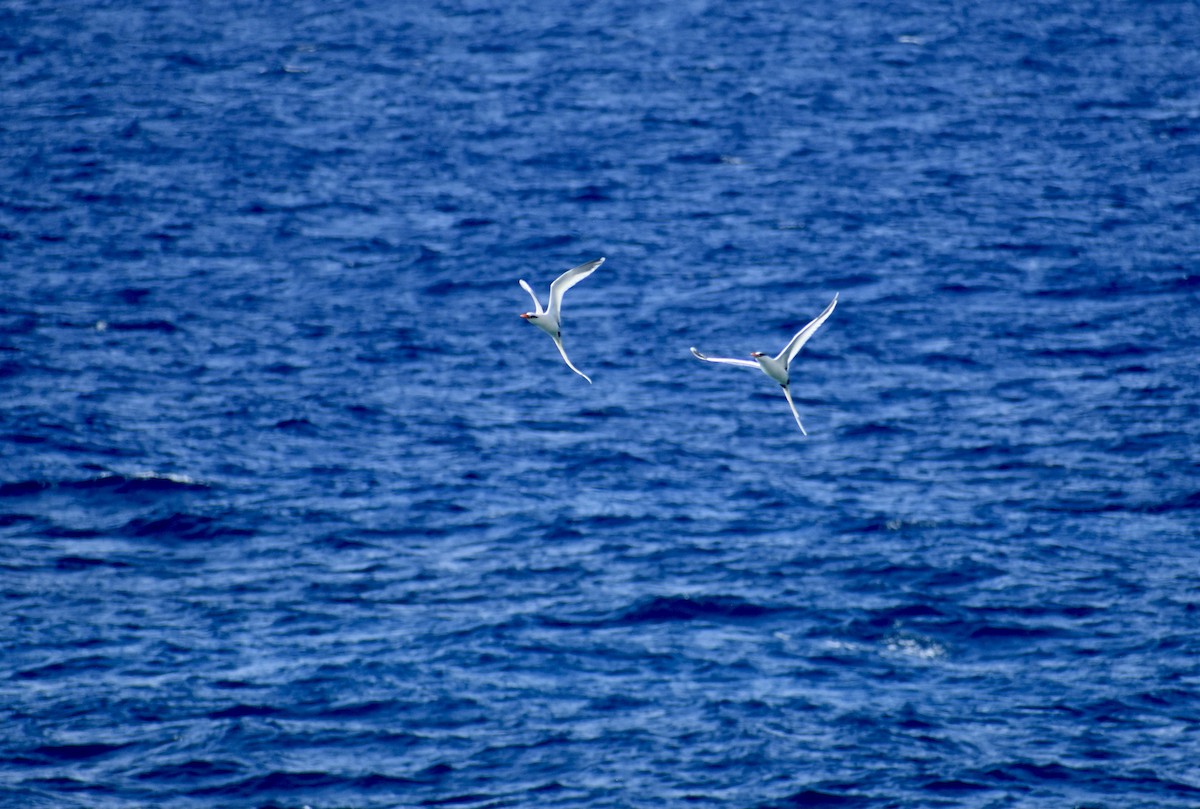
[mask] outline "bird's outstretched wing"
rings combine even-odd
[[[559,314],[563,297],[566,291],[595,271],[606,259],[602,257],[575,267],[563,273],[550,285],[550,296],[546,312],[555,315]]]
[[[524,290],[531,296],[535,305],[534,313],[539,315],[543,314],[543,309],[536,295],[528,283],[523,279],[519,279],[519,283]]]
[[[564,361],[572,371],[581,376],[591,384],[592,380],[585,374],[577,369],[570,361],[564,349],[561,339],[557,336],[551,335],[554,342]]]
[[[729,358],[724,358],[710,357],[699,352],[694,346],[689,349],[695,357],[703,361],[723,364],[727,364],[745,367],[755,368],[759,368],[758,363],[753,361]]]
[[[803,346],[832,313],[838,301],[838,293],[820,314],[801,329],[785,347],[775,359],[783,364],[785,369]]]
[[[807,436],[807,433],[802,424],[789,391],[787,387],[782,387],[783,391],[797,424],[803,435]]]

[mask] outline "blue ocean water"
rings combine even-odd
[[[1189,0],[1061,2],[567,2],[71,3],[13,0],[0,8],[0,702],[0,805],[18,807],[894,807],[1200,807],[1200,82],[1200,7]],[[801,436],[776,385],[756,371],[697,363],[688,346],[722,357],[775,352],[838,292],[839,308],[800,354],[792,387],[809,436]],[[565,299],[565,348],[593,386],[566,369],[549,339],[517,317],[560,271],[602,255],[608,261]]]

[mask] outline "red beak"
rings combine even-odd
[[[522,313],[520,316],[522,318],[527,319],[531,316],[527,313]]]

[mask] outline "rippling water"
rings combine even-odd
[[[1200,805],[1200,374],[1195,347],[1200,318],[1200,11],[1192,2],[832,3],[408,3],[56,4],[15,1],[0,12],[0,582],[2,593],[0,804],[25,807],[751,807],[1192,807]],[[724,357],[776,352],[837,293],[840,305],[799,357],[792,385],[809,437],[801,436],[776,385],[756,371],[698,363],[687,347]],[[564,341],[588,386],[518,314],[562,270],[602,255],[607,263],[566,296]]]

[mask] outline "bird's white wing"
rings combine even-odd
[[[800,330],[785,347],[775,359],[783,364],[785,368],[789,365],[791,361],[815,332],[825,321],[833,311],[838,301],[838,297],[836,293],[834,298],[816,318],[811,321]]]
[[[531,296],[535,305],[534,313],[540,315],[544,313],[539,300],[536,295],[528,283],[524,279],[520,279],[519,283],[524,290]]]
[[[729,358],[722,358],[710,357],[699,352],[695,347],[691,347],[690,351],[698,359],[709,362],[755,368],[759,368],[758,362],[753,361]]]
[[[575,267],[563,273],[551,284],[549,301],[546,312],[554,315],[558,315],[565,292],[593,272],[604,262],[606,258],[602,257]]]
[[[802,424],[789,391],[787,387],[782,387],[783,391],[797,424],[804,435],[808,436]]]
[[[570,369],[582,377],[590,383],[593,381],[588,376],[577,369],[571,362],[565,352],[561,339],[557,336],[551,335],[553,340],[563,359]]]

